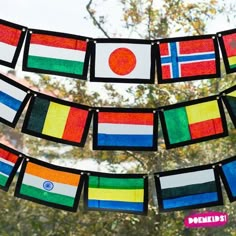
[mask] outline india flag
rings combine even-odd
[[[10,126],[15,127],[16,124],[20,116],[22,111],[26,104],[28,100],[30,95],[27,90],[27,88],[11,80],[7,77],[0,74],[0,120]]]
[[[31,102],[27,111],[26,118],[23,125],[22,131],[36,136],[45,138],[54,141],[71,144],[79,146],[83,146],[85,142],[91,118],[91,114],[87,107],[78,104],[72,103],[57,99],[42,94],[32,98]]]
[[[82,77],[86,78],[88,62],[88,57],[87,52],[88,48],[88,44],[85,38],[77,36],[53,32],[48,32],[37,30],[29,30],[29,33],[27,37],[25,50],[24,61],[24,70],[31,71],[74,77],[82,78]]]
[[[16,64],[19,55],[23,42],[26,32],[26,27],[25,27],[15,24],[2,20],[0,20],[0,64],[10,67],[14,68]]]
[[[157,190],[157,193],[160,210],[164,211],[171,210],[191,209],[222,204],[222,194],[221,192],[219,178],[212,167],[208,166],[209,167],[193,168],[189,168],[176,171],[171,171],[159,173],[155,174],[155,178]]]
[[[164,132],[164,136],[167,148],[171,148],[208,140],[213,138],[217,138],[222,137],[227,135],[227,128],[224,114],[222,104],[222,102],[214,97],[208,99],[208,101],[204,100],[198,100],[190,102],[177,104],[164,108],[162,113],[160,114],[162,126]]]
[[[18,153],[14,150],[12,150],[4,145],[0,144],[0,188],[6,191],[8,191],[9,187],[16,172],[22,160],[19,153]]]
[[[37,160],[30,158],[26,158],[28,159],[24,160],[17,184],[15,196],[35,202],[53,207],[70,211],[76,211],[78,204],[83,183],[83,179],[79,171],[72,169],[57,166]]]
[[[131,112],[123,110],[118,112],[116,109],[107,110],[102,108],[95,116],[94,121],[94,149],[106,148],[107,149],[115,149],[120,150],[124,149],[143,150],[156,150],[155,142],[157,129],[156,118],[155,114],[152,112],[138,111],[140,112]]]
[[[147,214],[147,191],[148,193],[147,184],[147,178],[142,175],[129,174],[131,175],[123,174],[120,175],[116,174],[109,174],[101,173],[103,174],[90,173],[87,180],[86,179],[88,188],[85,188],[85,198],[86,206],[88,210],[97,210],[118,211],[130,213],[143,214]]]

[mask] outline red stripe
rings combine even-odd
[[[215,60],[210,60],[212,61],[204,61],[192,63],[181,64],[181,76],[183,77],[199,75],[214,74],[216,73],[216,69]]]
[[[232,34],[223,36],[223,39],[225,47],[227,54],[228,57],[235,56],[236,56],[236,45],[235,47],[236,41],[236,33]]]
[[[124,124],[130,124],[149,125],[153,125],[154,120],[153,113],[123,113],[117,112],[119,113],[111,112],[99,112],[98,117],[98,122],[101,123],[105,123]]]
[[[160,54],[161,56],[165,56],[169,55],[169,50],[168,43],[161,43],[160,46]]]
[[[223,132],[223,128],[221,118],[217,118],[215,119],[209,120],[192,124],[188,127],[190,127],[190,131],[192,139],[195,139],[209,136],[221,133]]]
[[[213,39],[197,39],[199,40],[181,41],[179,42],[179,46],[180,54],[200,53],[215,51],[214,50],[214,46]]]
[[[31,44],[38,44],[46,46],[58,47],[62,48],[78,50],[82,51],[86,51],[87,46],[87,42],[84,40],[79,40],[68,38],[56,36],[40,34],[32,34],[31,37]]]
[[[12,45],[13,46],[17,46],[22,32],[21,30],[17,29],[7,26],[0,24],[0,42],[1,42]]]
[[[81,140],[84,130],[86,122],[88,116],[88,112],[89,111],[76,108],[71,108],[68,116],[64,132],[62,138],[66,140],[77,142],[81,142]]]
[[[171,74],[170,65],[162,65],[162,78],[163,80],[168,79],[172,78],[171,77]]]
[[[0,157],[13,163],[17,163],[16,162],[18,158],[18,156],[1,148],[0,149]]]

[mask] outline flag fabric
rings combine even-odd
[[[45,205],[69,211],[76,211],[79,203],[80,196],[84,181],[84,177],[79,170],[57,166],[41,161],[28,157],[24,159],[17,183],[15,191],[15,196],[24,199],[28,200]]]
[[[88,107],[78,104],[62,100],[38,93],[32,99],[29,105],[24,122],[22,129],[22,132],[47,139],[53,141],[58,142],[65,143],[78,146],[83,146],[86,140],[87,135],[91,119],[91,113]]]
[[[0,75],[0,121],[12,127],[15,127],[20,116],[23,110],[31,95],[30,94],[30,90],[20,84],[1,74]]]
[[[90,73],[90,80],[98,82],[111,82],[134,83],[154,83],[155,62],[154,51],[154,47],[151,43],[151,41],[145,40],[123,39],[96,39],[92,46]]]
[[[83,79],[87,79],[88,64],[89,58],[89,52],[88,39],[80,36],[73,35],[55,32],[30,29],[26,39],[26,43],[25,47],[23,65],[23,70],[57,75],[68,76]]]
[[[236,72],[236,29],[232,29],[234,30],[229,30],[221,32],[218,32],[217,35],[219,43],[221,50],[224,63],[225,67],[227,73],[231,73]]]
[[[22,161],[22,154],[21,154],[15,150],[12,149],[2,144],[0,144],[0,189],[5,190],[3,191],[8,191],[8,190],[13,179],[16,173],[18,168]]]
[[[157,193],[158,200],[158,204],[161,211],[171,211],[175,210],[188,209],[201,208],[210,206],[223,205],[223,201],[221,187],[220,183],[219,176],[214,168],[210,165],[194,167],[176,170],[158,173],[154,174]]]
[[[232,202],[236,200],[236,187],[235,183],[236,179],[236,156],[229,158],[220,162],[219,161],[218,170],[220,175],[227,193],[229,200]]]
[[[220,63],[219,52],[216,39],[214,35],[208,35],[204,36],[199,36],[185,37],[164,39],[157,42],[157,53],[158,83],[169,83],[185,81],[198,79],[213,78],[220,77]]]
[[[13,68],[15,67],[18,58],[21,50],[22,46],[27,30],[27,28],[23,26],[6,21],[0,19],[0,64],[6,66]]]
[[[236,85],[226,90],[221,93],[223,101],[224,101],[224,105],[225,104],[232,121],[235,127],[236,127]]]
[[[150,150],[157,150],[157,114],[151,109],[144,109],[110,108],[99,108],[99,111],[95,112],[93,122],[93,148],[96,150],[137,150],[143,150],[141,151]]]
[[[85,181],[84,197],[85,199],[85,208],[88,210],[99,210],[114,211],[130,213],[135,214],[140,214],[147,215],[148,195],[148,178],[146,175],[138,174],[112,174],[93,172],[94,173],[89,173]]]
[[[217,96],[213,96],[204,98],[187,102],[179,103],[161,108],[160,117],[162,128],[167,149],[170,148],[191,144],[212,139],[223,137],[228,135],[227,126],[225,116],[221,99],[217,98]]]

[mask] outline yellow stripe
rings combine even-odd
[[[213,119],[221,117],[220,116],[220,114],[217,101],[209,101],[211,102],[206,102],[189,106],[186,107],[187,115],[189,122],[189,124],[191,124],[204,121]]]
[[[236,97],[236,91],[235,91],[228,93],[227,96],[229,96]]]
[[[49,108],[47,114],[44,125],[42,133],[46,135],[49,135],[54,137],[61,138],[63,135],[64,130],[69,112],[70,108],[70,107],[56,103],[52,102],[50,102]]]
[[[235,65],[236,63],[236,56],[232,56],[234,57],[229,57],[228,60],[230,65]]]
[[[113,189],[105,189],[89,188],[88,195],[88,199],[92,200],[107,200],[133,202],[143,202],[144,200],[144,190],[140,189],[136,190]]]

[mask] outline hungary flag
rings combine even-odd
[[[8,191],[9,187],[16,172],[22,160],[22,157],[20,157],[21,154],[14,150],[9,148],[2,144],[0,144],[0,188],[6,191]]]
[[[234,86],[222,92],[223,96],[222,96],[224,103],[226,106],[233,123],[236,128],[236,86]]]
[[[91,113],[88,109],[88,107],[73,103],[61,100],[41,94],[38,94],[38,96],[32,98],[29,107],[27,111],[26,117],[23,125],[22,132],[30,134],[36,136],[45,138],[53,141],[75,145],[79,146],[83,146],[85,142],[91,118]]]
[[[210,98],[201,99],[189,102],[181,103],[165,107],[160,115],[166,146],[168,148],[176,147],[208,140],[225,136],[227,135],[227,128],[223,109],[221,100],[217,100],[216,97],[208,97]]]
[[[91,70],[90,74],[91,78],[91,81],[103,82],[107,82],[140,83],[154,83],[154,63],[155,59],[153,55],[153,47],[150,41],[141,40],[117,39],[97,39],[95,44],[93,44],[91,62]]]
[[[196,167],[177,170],[164,172],[155,174],[155,180],[158,200],[159,206],[161,211],[165,211],[187,209],[191,209],[210,206],[218,205],[222,205],[222,196],[220,184],[219,177],[214,169],[210,166],[204,166],[200,167]]]
[[[88,44],[85,38],[77,36],[72,35],[46,31],[34,30],[30,29],[27,37],[24,56],[23,69],[27,71],[32,71],[45,73],[59,75],[82,78],[86,78],[87,73],[88,59],[87,51],[88,49]]]
[[[95,173],[91,173],[86,180],[85,194],[85,198],[86,208],[89,210],[101,210],[112,211],[125,212],[135,214],[146,214],[147,212],[148,186],[147,179],[144,175],[130,174],[115,174]]]
[[[223,58],[227,73],[231,73],[236,72],[236,31],[235,29],[233,30],[229,30],[221,32],[220,31],[217,35],[219,40],[220,46],[222,53]]]
[[[61,167],[57,166],[47,163],[31,158],[26,158],[23,163],[19,176],[18,182],[16,187],[15,196],[35,202],[49,206],[70,211],[76,211],[78,204],[83,183],[83,178],[78,170]]]
[[[2,20],[0,20],[0,64],[10,67],[14,68],[16,64],[19,55],[23,42],[26,32],[26,27],[15,24]]]

